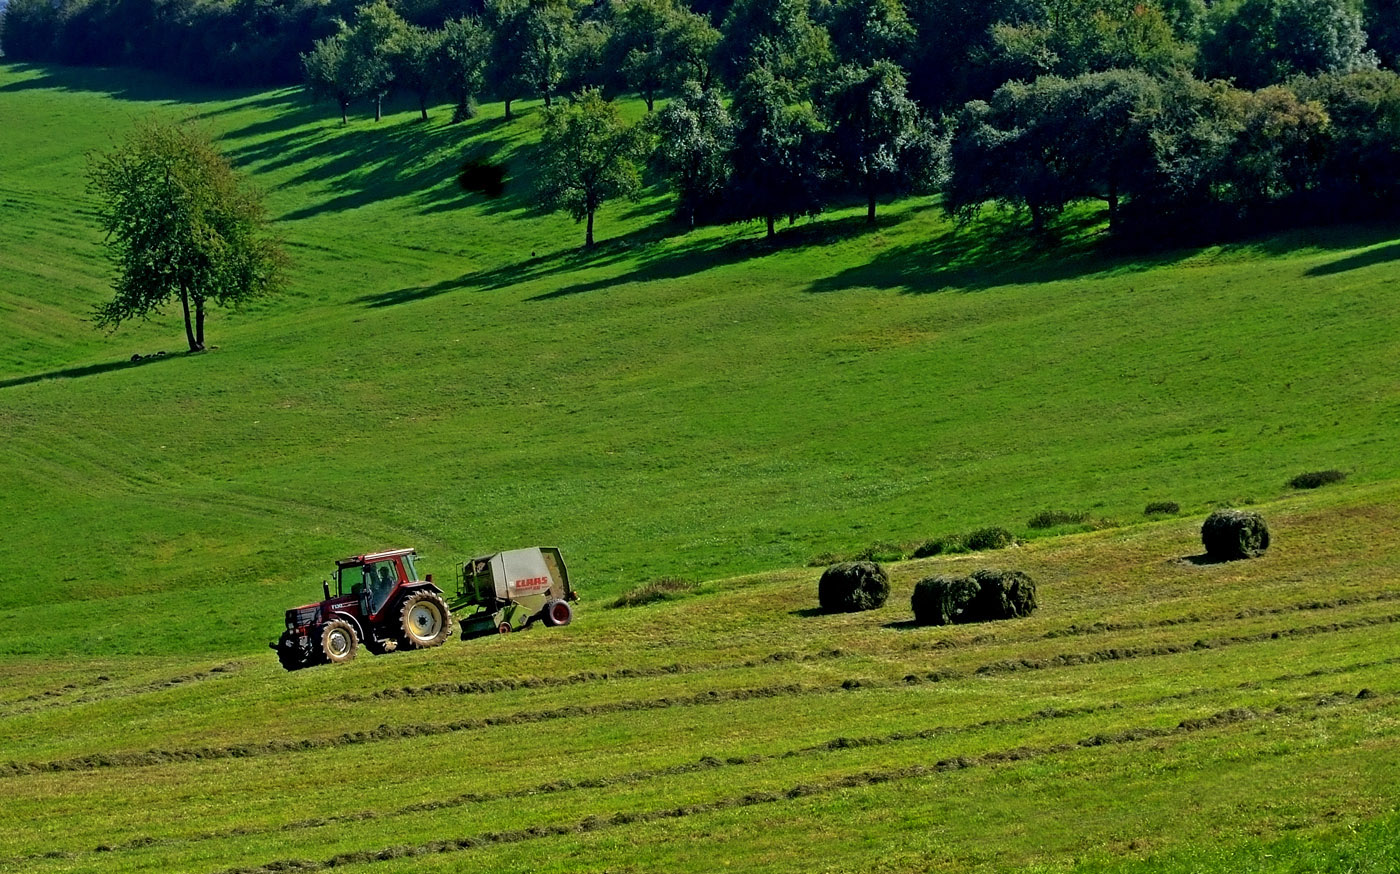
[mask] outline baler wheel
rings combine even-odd
[[[324,624],[320,635],[322,652],[329,663],[336,664],[348,662],[354,659],[358,645],[358,639],[354,628],[346,620],[336,619]]]
[[[419,591],[408,596],[404,601],[400,611],[401,644],[406,648],[419,649],[438,646],[445,642],[451,631],[451,617],[449,609],[441,597],[431,591]]]
[[[555,600],[546,604],[543,611],[543,620],[546,626],[551,627],[567,626],[572,620],[572,607],[564,600]]]

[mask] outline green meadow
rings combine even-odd
[[[926,197],[885,204],[873,229],[858,205],[797,222],[768,244],[759,225],[681,231],[666,221],[671,199],[660,185],[598,214],[599,248],[581,252],[582,227],[529,206],[538,104],[507,124],[497,103],[461,126],[402,107],[378,123],[308,103],[299,92],[200,91],[131,72],[0,66],[0,772],[10,826],[0,838],[0,871],[787,871],[1395,871],[1400,827],[1400,455],[1400,227],[1350,225],[1147,255],[1112,251],[1097,210],[1066,215],[1051,242],[1029,242],[1020,222],[991,213],[960,227]],[[209,319],[210,352],[186,356],[177,312],[106,335],[88,321],[112,282],[85,179],[86,157],[150,114],[202,124],[263,190],[292,263],[287,292]],[[468,556],[537,543],[561,546],[583,599],[574,625],[284,674],[269,649],[287,607],[313,600],[337,556],[412,545],[440,583]],[[814,610],[820,559],[992,526],[1008,527],[1024,543],[1005,551],[893,563],[891,602],[873,613],[829,617]],[[907,598],[920,577],[987,566],[1025,569],[1041,585],[1034,617],[989,627],[913,628]],[[1275,545],[1262,559],[1218,566],[1195,562],[1203,516],[1221,504],[1252,505],[1270,521]],[[506,163],[510,183],[497,201],[462,192],[454,174],[468,158]],[[695,582],[691,594],[644,608],[608,609],[617,595],[665,577]],[[1303,493],[1287,487],[1295,474],[1345,470],[1346,482]],[[1046,509],[1087,514],[1088,522],[1035,531],[1027,520]],[[1179,502],[1178,516],[1145,518],[1152,501]]]

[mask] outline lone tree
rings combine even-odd
[[[581,92],[571,103],[558,105],[547,110],[541,144],[542,164],[536,197],[543,208],[554,211],[568,211],[576,221],[587,221],[585,248],[594,247],[594,215],[605,201],[620,196],[634,198],[640,187],[639,161],[644,152],[643,133],[638,127],[629,127],[624,124],[615,105],[605,100],[596,88]]]
[[[271,234],[260,195],[243,182],[205,134],[189,127],[152,121],[142,124],[123,145],[90,158],[89,181],[100,202],[99,215],[118,274],[113,299],[95,310],[97,325],[114,330],[124,321],[157,313],[175,296],[180,300],[190,352],[203,350],[206,303],[230,306],[280,288],[286,256]]]

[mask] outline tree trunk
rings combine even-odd
[[[195,319],[196,331],[195,333],[196,341],[200,350],[205,349],[204,332],[205,314],[204,297],[195,297]]]
[[[654,92],[649,90],[645,96],[645,100],[647,107],[647,112],[651,114],[654,110],[655,95]]]
[[[1119,220],[1118,216],[1119,208],[1119,196],[1116,180],[1110,183],[1108,199],[1109,217],[1109,225],[1110,231],[1114,231],[1118,229]]]
[[[877,207],[876,198],[876,193],[872,187],[867,193],[868,201],[867,224],[873,227],[876,223],[876,211]]]
[[[196,340],[192,327],[189,296],[189,288],[182,283],[180,290],[180,295],[188,344],[190,352],[194,352],[199,351],[200,347]]]
[[[338,101],[341,111],[342,125],[348,125],[348,111],[349,101],[342,98]]]
[[[587,222],[585,248],[591,249],[595,246],[594,229],[594,210],[589,210],[587,214]]]
[[[1041,205],[1037,203],[1031,203],[1029,206],[1032,218],[1032,225],[1034,233],[1039,234],[1043,233],[1045,229],[1045,218],[1044,211]]]
[[[505,112],[504,117],[507,121],[513,119],[512,108],[512,98],[508,97],[504,101]]]
[[[376,95],[375,100],[375,121],[380,122],[382,118],[382,95]]]
[[[552,107],[552,95],[551,91],[547,90],[544,93],[544,102],[546,107],[548,108]]]
[[[429,118],[426,106],[426,95],[420,95],[420,105],[421,121],[428,121]]]
[[[775,216],[771,215],[766,216],[767,238],[771,240],[776,237],[775,222]]]

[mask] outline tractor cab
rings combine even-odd
[[[344,558],[336,562],[337,591],[340,597],[352,596],[356,600],[360,613],[367,617],[377,617],[400,587],[419,581],[414,561],[416,554],[413,549]],[[431,575],[425,582],[432,583]]]

